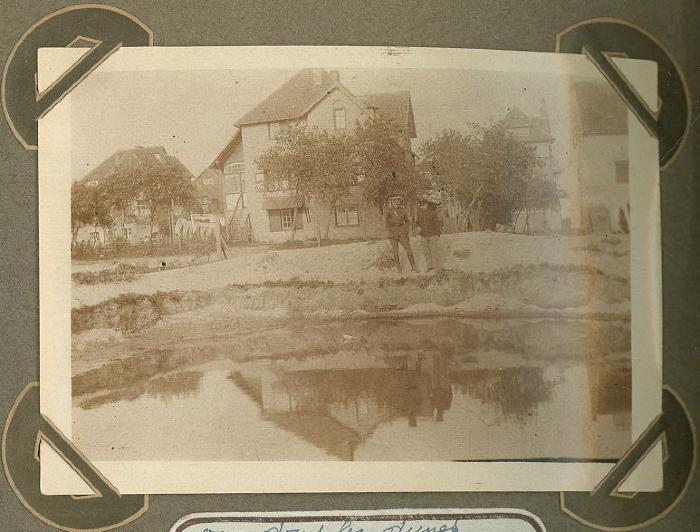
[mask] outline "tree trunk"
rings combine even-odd
[[[460,228],[460,221],[467,220],[467,221],[464,225],[464,231],[467,231],[468,222],[468,218],[473,208],[480,196],[481,192],[483,188],[483,182],[479,184],[479,185],[476,191],[469,204],[465,210],[458,214],[457,221],[458,228]]]
[[[291,231],[291,236],[290,240],[293,241],[295,240],[296,222],[297,221],[298,209],[296,201],[295,200],[295,204],[293,210],[292,226]]]
[[[514,223],[513,221],[511,233],[516,233],[517,231],[517,222],[519,218],[521,211],[522,210],[518,210],[516,213]]]
[[[524,233],[526,234],[530,234],[530,226],[529,222],[530,218],[530,211],[526,207],[525,212],[526,216],[525,220]]]
[[[152,203],[150,209],[150,218],[149,237],[148,242],[149,240],[149,253],[152,249],[153,243],[152,239],[153,237],[154,219],[155,211],[155,207]]]
[[[329,214],[325,229],[325,233],[324,238],[326,240],[330,239],[329,238],[330,227],[332,222],[333,214],[337,200],[333,200],[330,204],[329,210]]]
[[[174,222],[173,215],[174,205],[174,201],[171,197],[171,202],[169,208],[169,222],[170,238],[170,242],[174,244]]]

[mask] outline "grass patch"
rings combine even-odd
[[[90,285],[111,282],[130,282],[136,279],[136,275],[148,271],[154,271],[154,269],[141,264],[136,264],[120,263],[114,268],[110,268],[97,271],[88,271],[76,272],[72,274],[72,281],[78,284]]]
[[[386,247],[384,247],[379,255],[373,260],[364,268],[365,270],[372,269],[378,269],[383,271],[390,270],[396,268],[396,264],[392,250]]]

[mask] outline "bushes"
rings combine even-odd
[[[107,244],[95,246],[87,242],[80,242],[71,247],[71,258],[75,260],[87,260],[134,257],[148,257],[186,254],[191,255],[206,255],[217,252],[215,236],[211,235],[198,238],[183,238],[180,243],[174,242],[155,242],[151,244],[147,240],[133,243],[122,240],[115,240]]]
[[[105,269],[97,271],[90,271],[76,272],[72,274],[72,280],[78,284],[85,284],[89,285],[110,282],[128,282],[133,281],[138,273],[145,273],[156,270],[145,265],[140,265],[124,263],[120,263],[115,268]]]

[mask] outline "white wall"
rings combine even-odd
[[[618,211],[621,207],[629,221],[629,187],[628,183],[620,184],[616,182],[616,170],[615,161],[628,161],[628,137],[620,135],[583,136],[580,144],[581,156],[579,160],[579,178],[580,202],[584,208],[604,206],[609,211],[612,230],[619,230],[618,217]]]

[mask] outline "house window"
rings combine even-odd
[[[294,218],[294,209],[274,209],[268,211],[270,223],[270,232],[291,231]],[[296,229],[303,229],[303,214],[304,208],[297,209],[296,225]]]
[[[335,212],[336,222],[336,226],[359,226],[359,221],[358,208],[355,204],[351,206],[346,206],[336,207]]]
[[[283,209],[280,211],[281,219],[281,227],[283,231],[291,230],[292,226],[293,218],[293,211],[290,209]]]
[[[342,101],[338,99],[333,105],[333,114],[334,126],[335,130],[345,131],[347,127],[346,118],[346,112]]]
[[[616,183],[621,184],[627,184],[629,181],[629,164],[627,160],[622,160],[620,161],[615,161],[615,165],[616,173],[615,177]]]

